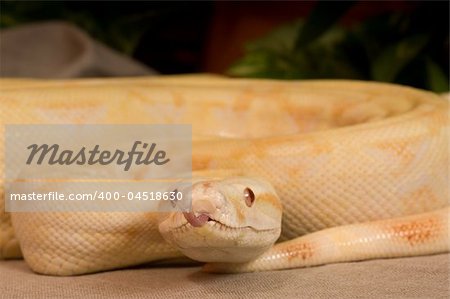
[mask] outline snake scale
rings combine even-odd
[[[338,262],[442,253],[449,251],[449,158],[449,104],[435,94],[411,88],[381,83],[337,80],[279,82],[270,80],[230,79],[206,75],[141,78],[65,80],[61,81],[4,79],[0,81],[0,170],[4,171],[4,147],[5,124],[162,124],[178,123],[193,124],[193,170],[202,174],[193,186],[193,212],[170,214],[161,222],[155,213],[96,213],[92,212],[24,213],[0,213],[0,258],[24,258],[31,269],[39,273],[54,275],[75,275],[120,268],[155,261],[178,259],[184,256],[207,263],[203,270],[213,272],[243,272],[292,268]],[[0,194],[4,193],[4,182],[0,182]],[[220,176],[208,174],[220,171]]]

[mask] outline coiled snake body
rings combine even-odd
[[[4,258],[23,257],[35,272],[55,275],[70,275],[88,273],[184,256],[209,263],[204,270],[218,272],[240,272],[290,268],[336,262],[440,253],[449,251],[448,220],[449,216],[448,157],[449,128],[448,103],[432,93],[395,85],[352,81],[326,81],[282,82],[263,80],[240,80],[206,76],[190,77],[57,81],[2,80],[0,90],[1,147],[4,142],[4,124],[131,123],[189,123],[193,129],[193,170],[200,171],[202,176],[193,187],[193,213],[173,213],[160,223],[155,213],[2,213],[0,217],[0,256]],[[1,150],[0,167],[4,168],[4,154]],[[278,244],[273,245],[281,231]],[[221,176],[208,174],[219,171]],[[1,194],[5,185],[0,182]]]

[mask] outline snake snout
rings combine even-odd
[[[193,200],[192,205],[192,211],[188,212],[183,212],[185,219],[194,227],[201,227],[205,225],[208,221],[212,220],[212,216],[216,211],[216,207],[210,200],[206,199],[196,199],[198,200]]]
[[[194,227],[201,227],[207,223],[207,222],[212,219],[206,214],[202,214],[196,215],[195,214],[194,212],[183,212],[183,214],[187,221]]]

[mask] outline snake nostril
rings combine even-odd
[[[170,192],[170,196],[169,197],[170,203],[173,209],[174,208],[175,208],[177,204],[178,199],[179,197],[178,196],[180,195],[178,195],[180,191],[179,192],[177,188],[175,189],[174,190]]]

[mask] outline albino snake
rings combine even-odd
[[[395,85],[352,81],[326,81],[282,82],[263,80],[238,80],[207,76],[58,81],[0,80],[0,148],[4,145],[5,124],[36,124],[81,123],[98,124],[189,123],[194,131],[192,168],[207,176],[210,171],[220,171],[220,178],[199,178],[193,187],[193,213],[174,213],[160,222],[156,213],[0,213],[0,258],[23,257],[35,272],[54,275],[76,275],[185,256],[207,263],[204,270],[215,272],[237,272],[292,268],[336,262],[442,253],[449,251],[449,209],[448,150],[449,134],[448,103],[432,93]],[[4,170],[4,152],[2,147],[0,159],[0,170]],[[0,195],[4,193],[4,183],[0,182]]]

